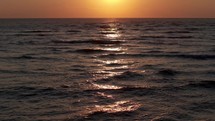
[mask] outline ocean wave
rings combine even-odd
[[[157,73],[164,76],[174,76],[179,73],[178,71],[171,69],[162,69]]]
[[[68,41],[56,40],[58,41],[55,40],[51,42],[55,43],[59,43],[60,45],[60,43],[71,44],[79,44],[83,43],[98,44],[120,44],[124,42],[125,41],[113,40],[115,41],[107,40],[78,40]]]
[[[113,52],[121,52],[117,50],[117,51],[112,50],[98,49],[77,49],[79,50],[75,50],[75,52],[85,54],[93,54],[100,53]]]
[[[190,110],[200,112],[208,112],[206,111],[210,112],[210,109],[212,114],[213,111],[211,110],[214,110],[215,108],[215,102],[209,101],[200,101],[198,102],[194,102],[190,104],[188,105],[190,106],[186,106],[185,109],[189,109]]]
[[[206,55],[208,54],[200,55],[190,55],[182,54],[180,55],[175,55],[176,57],[187,58],[199,60],[206,60],[211,59],[215,59],[215,55],[208,55],[210,54]],[[170,56],[171,56],[171,55],[170,54]],[[174,56],[174,55],[173,54],[173,56]]]
[[[132,78],[141,78],[139,77],[143,78],[144,76],[144,74],[142,73],[135,72],[129,71],[127,71],[123,73],[122,74],[111,77],[111,78],[118,79],[128,79],[128,80]]]
[[[185,30],[192,31],[199,31],[200,29],[201,28],[193,27],[189,27],[185,28]]]
[[[165,91],[173,91],[171,92],[182,90],[190,90],[191,88],[202,89],[215,89],[215,82],[213,81],[200,81],[202,82],[195,83],[191,82],[186,84],[174,85],[168,85],[170,84],[163,85],[151,86],[147,86],[141,87],[143,86],[137,86],[127,85],[121,86],[113,85],[99,84],[91,83],[92,87],[88,89],[84,90],[84,92],[88,93],[101,92],[105,92],[113,94],[120,94],[133,95],[137,96],[150,95],[158,95],[163,96],[159,93]],[[164,78],[163,81],[161,80],[160,82],[164,82],[165,80]],[[163,94],[164,96],[166,95],[164,94]]]
[[[173,39],[190,39],[195,37],[192,36],[169,36],[166,38]]]
[[[101,31],[103,32],[99,32],[99,34],[105,34],[103,35],[112,34],[118,34],[116,32],[110,31]]]
[[[131,86],[122,86],[108,85],[96,84],[92,84],[95,85],[99,85],[97,86],[96,86],[91,89],[87,89],[83,92],[87,93],[91,93],[100,92],[115,94],[119,94],[123,95],[124,94],[128,96],[129,95],[141,96],[152,95],[159,93],[159,92],[161,88],[159,87],[147,87]]]
[[[144,72],[139,72],[131,71],[127,71],[119,74],[117,74],[113,76],[111,76],[107,78],[100,78],[92,81],[99,82],[109,82],[114,80],[125,81],[130,81],[136,79],[143,79],[145,77]]]
[[[200,81],[202,82],[195,83],[191,83],[184,86],[182,87],[187,87],[200,88],[205,88],[209,89],[207,88],[214,89],[215,89],[215,81]]]
[[[169,40],[174,39],[181,39],[179,40],[188,39],[192,39],[197,37],[187,35],[179,36],[174,36],[160,35],[145,35],[143,36],[138,36],[134,37],[126,38],[126,40],[152,40],[159,39],[159,40],[163,39],[161,40],[165,39]],[[153,44],[162,43],[160,41],[158,42],[159,41],[153,42],[153,41],[149,43]],[[163,44],[167,44],[169,43],[165,43]]]
[[[102,25],[97,25],[98,28],[106,29],[113,28],[109,25],[111,24],[100,24]]]
[[[13,34],[13,36],[21,37],[24,36],[33,36],[31,37],[42,36],[40,37],[45,36],[52,36],[54,34],[48,34],[42,33],[38,34],[40,33],[35,34],[21,33],[16,33],[18,34]]]
[[[149,51],[144,52],[146,53],[165,53],[165,51],[153,50]]]
[[[79,30],[68,30],[65,32],[74,33],[79,33],[83,31]]]
[[[100,53],[108,52],[107,51],[99,49],[79,49],[74,52],[76,52],[86,54]]]
[[[54,32],[55,32],[57,31],[45,30],[27,30],[25,31],[21,31],[17,33],[11,34],[14,36],[18,36],[16,37],[23,36],[33,36],[31,37],[36,36],[34,37],[39,36],[50,36],[54,34]]]
[[[162,38],[166,38],[166,36],[158,35],[143,35],[145,36],[140,36],[140,38],[145,39],[155,39]]]
[[[133,63],[129,63],[125,64],[126,63],[122,64],[124,63],[108,63],[104,66],[109,67],[120,67],[128,65],[133,65]],[[114,50],[113,52],[115,52]],[[119,52],[118,50],[117,52]]]
[[[26,31],[22,31],[19,33],[47,33],[54,32],[56,31],[46,30],[28,30]]]
[[[30,55],[22,55],[18,57],[15,58],[18,59],[34,59],[36,58]]]
[[[182,31],[176,30],[174,31],[173,29],[172,31],[168,31],[164,33],[173,34],[180,34],[189,33],[193,33],[190,31],[186,31],[180,30]]]
[[[35,75],[33,76],[37,75],[38,77],[43,76],[57,76],[57,75],[59,76],[65,74],[62,72],[51,72],[42,68],[31,70],[17,69],[13,69],[9,68],[6,70],[7,69],[3,70],[5,69],[0,69],[0,73],[4,74],[17,75],[31,76]]]
[[[13,59],[27,60],[34,60],[32,59],[41,60],[65,60],[60,58],[44,57],[42,56],[37,56],[25,54],[26,55],[23,55],[15,57],[10,57]]]
[[[142,36],[139,38],[144,39],[166,39],[164,38],[173,39],[190,39],[195,37],[192,36],[166,36],[162,35],[164,36],[160,35],[161,36],[157,35],[159,36],[152,35],[154,36]]]
[[[192,54],[194,55],[188,54],[106,54],[108,55],[103,55],[99,56],[102,58],[109,57],[129,57],[138,58],[143,57],[147,57],[162,58],[160,57],[169,58],[176,58],[189,59],[200,60],[204,60],[215,59],[215,55],[203,54],[205,55],[196,55]]]
[[[101,116],[103,115],[103,116],[107,115],[106,116],[110,115],[108,116],[118,116],[129,115],[130,113],[130,117],[139,107],[140,109],[141,104],[131,101],[119,101],[112,104],[106,105],[97,105],[91,109],[90,113],[86,116],[89,118]]]
[[[130,117],[130,119],[132,119],[131,117],[133,117],[136,113],[135,109],[134,111],[124,111],[112,113],[110,113],[103,111],[92,111],[91,109],[91,112],[82,116],[77,116],[69,119],[68,121],[92,121],[100,119],[107,120],[115,120],[113,119],[117,120],[116,116],[117,117],[118,117],[119,120],[121,120],[123,119],[119,117]],[[138,106],[135,107],[134,105],[133,108],[137,108]],[[132,108],[132,106],[131,106],[127,108]],[[113,108],[113,110],[115,109],[117,108]],[[124,108],[126,108],[125,106]]]
[[[65,91],[63,91],[50,87],[40,87],[24,86],[15,86],[17,87],[12,87],[2,88],[0,92],[1,97],[7,98],[11,99],[9,98],[18,98],[25,99],[29,98],[36,97],[38,98],[42,96],[42,97],[46,96],[51,98],[55,97],[57,98],[61,97],[65,97],[69,96],[69,93]]]
[[[157,117],[151,120],[152,121],[180,121],[171,117],[165,116],[159,116],[161,117]]]
[[[140,41],[137,43],[144,44],[155,45],[159,45],[157,44],[162,45],[179,45],[179,44],[176,40],[175,42],[173,41],[168,41],[170,42],[164,41]],[[142,38],[141,40],[143,40]]]

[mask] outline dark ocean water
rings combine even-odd
[[[3,19],[0,22],[0,121],[62,121],[66,120],[73,121],[147,121],[215,121],[215,19],[21,19],[15,19],[11,20]]]

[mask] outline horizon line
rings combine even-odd
[[[44,17],[19,17],[21,18],[17,17],[18,18],[14,17],[15,18],[11,17],[12,18],[8,17],[10,18],[0,18],[1,19],[215,19],[215,17],[118,17],[114,18],[108,17],[79,17],[81,18],[77,17],[70,17],[72,18],[68,17],[63,18],[65,17],[55,17],[57,18],[53,17],[46,17],[48,18]]]

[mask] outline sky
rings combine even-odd
[[[0,18],[215,18],[215,0],[0,0]]]

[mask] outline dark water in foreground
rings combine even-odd
[[[120,121],[134,121],[132,120],[146,121],[215,121],[215,19],[50,19],[33,19],[31,20],[0,20],[0,120],[23,121],[59,121],[64,120],[79,121],[90,120],[109,121],[113,120]]]

